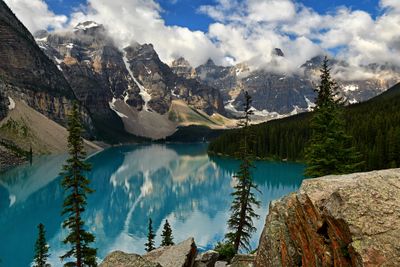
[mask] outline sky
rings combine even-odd
[[[400,65],[400,0],[211,0],[4,0],[32,33],[40,29],[63,31],[85,20],[93,20],[104,25],[112,37],[121,48],[135,41],[141,43],[152,43],[163,61],[168,63],[180,56],[185,57],[194,66],[204,63],[209,57],[219,64],[226,65],[244,62],[254,68],[264,68],[286,73],[295,72],[307,60],[317,55],[326,54],[348,61],[350,68],[342,73],[344,79],[355,79],[374,74],[364,72],[360,67],[372,63]],[[284,59],[275,57],[272,52],[275,48],[281,48],[285,55]]]

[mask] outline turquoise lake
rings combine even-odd
[[[88,197],[88,206],[83,217],[89,228],[96,236],[96,246],[100,260],[111,251],[118,250],[133,253],[143,253],[146,240],[148,217],[152,218],[154,227],[157,231],[156,245],[159,245],[161,229],[165,219],[169,220],[173,229],[174,241],[179,242],[191,236],[195,238],[197,246],[202,249],[212,248],[217,241],[222,239],[227,230],[226,224],[229,214],[232,186],[235,182],[232,177],[240,162],[228,158],[210,157],[206,154],[207,144],[172,144],[170,145],[138,145],[114,147],[91,156],[88,160],[93,168],[88,176],[91,180],[91,187],[96,191]],[[62,266],[59,257],[65,249],[61,242],[66,233],[61,229],[62,219],[60,215],[63,199],[63,192],[58,174],[66,158],[66,155],[40,157],[34,160],[32,165],[27,164],[0,174],[0,267],[28,267],[32,261],[34,245],[37,235],[37,224],[45,223],[47,239],[50,245],[50,263],[54,266]],[[256,168],[253,172],[254,179],[262,193],[257,195],[262,202],[261,208],[257,210],[261,218],[254,223],[258,230],[253,236],[252,245],[255,249],[262,230],[270,201],[281,197],[298,189],[303,179],[304,165],[292,163],[264,162],[256,162]]]

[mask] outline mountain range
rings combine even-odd
[[[123,47],[110,38],[104,26],[93,21],[88,21],[80,23],[70,30],[48,32],[44,30],[31,34],[15,16],[3,1],[0,1],[0,121],[0,133],[16,142],[22,137],[13,133],[22,131],[6,125],[10,118],[15,121],[19,128],[27,128],[31,135],[30,140],[21,146],[26,149],[38,139],[34,135],[39,133],[36,124],[49,126],[51,121],[65,127],[68,114],[74,101],[78,101],[86,130],[85,135],[86,139],[101,140],[109,143],[130,142],[142,138],[163,139],[173,134],[181,127],[196,125],[216,129],[234,128],[242,105],[243,93],[246,89],[253,97],[253,106],[256,120],[264,121],[312,110],[315,94],[314,87],[323,56],[313,58],[303,64],[296,73],[278,73],[262,68],[254,68],[244,62],[233,66],[218,66],[210,59],[200,66],[194,67],[184,58],[178,58],[168,65],[160,59],[153,45],[136,43]],[[370,65],[364,67],[370,71],[390,73],[390,78],[371,78],[353,81],[339,81],[342,96],[350,103],[362,102],[380,94],[399,80],[399,71],[392,66]],[[271,52],[277,63],[286,56],[281,49],[277,48]],[[33,123],[31,115],[37,113],[44,117],[36,116],[40,123]],[[333,60],[334,65],[346,67],[346,63]],[[42,143],[36,147],[46,147]]]

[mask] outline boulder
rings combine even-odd
[[[193,238],[190,238],[176,245],[164,247],[161,247],[148,253],[143,256],[143,258],[149,261],[157,263],[164,267],[192,267],[196,258],[197,253],[197,249]]]
[[[240,255],[235,255],[231,262],[230,267],[254,267],[255,265],[255,261],[256,255],[252,254],[246,255],[248,254],[238,254]]]
[[[224,261],[218,261],[216,262],[214,267],[227,267],[228,265],[228,263]]]
[[[300,190],[277,201],[271,203],[265,226],[260,241],[256,259],[256,266],[371,266],[400,266],[400,169],[387,170],[336,176],[328,176],[320,178],[304,180]]]
[[[200,254],[197,256],[194,265],[194,267],[214,267],[219,257],[219,253],[215,251],[211,250]]]
[[[115,251],[108,255],[100,265],[100,267],[163,267],[158,263],[151,262],[136,254],[129,254],[119,251]]]

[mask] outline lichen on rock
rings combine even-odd
[[[261,238],[256,259],[256,266],[400,266],[400,210],[400,169],[387,170],[338,176],[328,176],[316,179],[305,180],[297,193],[293,193],[277,201],[271,203],[270,210]]]

